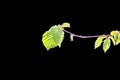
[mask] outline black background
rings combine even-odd
[[[94,73],[99,76],[97,78],[104,76],[108,77],[112,77],[115,74],[116,75],[119,70],[120,56],[120,45],[116,46],[111,45],[110,49],[104,54],[102,47],[97,48],[99,49],[94,50],[94,43],[96,39],[97,38],[88,39],[84,39],[76,38],[75,37],[73,42],[70,42],[69,36],[70,35],[65,33],[65,37],[60,49],[57,47],[52,49],[48,51],[45,48],[42,43],[42,36],[44,32],[48,30],[51,26],[61,24],[65,22],[69,22],[71,24],[71,28],[69,28],[65,29],[79,35],[95,35],[108,34],[113,30],[120,30],[120,21],[119,4],[108,1],[108,2],[93,1],[88,1],[82,2],[78,0],[78,2],[72,1],[74,2],[68,1],[57,1],[59,0],[54,1],[48,0],[50,1],[40,2],[41,0],[37,2],[33,1],[19,1],[21,2],[15,1],[11,1],[9,2],[5,1],[5,6],[2,2],[1,4],[3,4],[1,8],[3,9],[1,17],[3,17],[2,21],[4,22],[3,28],[1,25],[1,30],[6,30],[0,34],[4,36],[2,41],[3,45],[1,49],[2,50],[1,55],[1,66],[3,66],[2,70],[4,71],[5,75],[9,72],[11,73],[15,73],[15,75],[19,75],[21,78],[23,74],[28,75],[26,72],[35,74],[39,75],[39,78],[43,77],[38,73],[42,73],[45,77],[43,78],[49,78],[49,77],[45,75],[53,75],[50,77],[55,77],[54,73],[59,76],[58,78],[65,74],[65,76],[69,77],[73,77],[68,74],[74,75],[72,74],[74,74],[80,78],[81,78],[81,74],[84,75],[88,74],[89,75],[93,75],[89,77],[95,77]],[[106,76],[108,73],[105,72],[109,72],[112,76]],[[84,78],[88,78],[86,75]],[[29,75],[27,78],[32,76]],[[35,71],[37,72],[31,72],[33,71],[31,70]]]
[[[21,39],[26,43],[23,46],[24,50],[23,55],[25,55],[24,60],[25,64],[36,65],[48,65],[71,66],[76,66],[80,67],[91,66],[91,67],[96,66],[103,66],[103,67],[107,65],[112,66],[117,66],[119,62],[119,52],[120,45],[114,47],[112,43],[110,48],[105,55],[103,51],[101,46],[99,49],[94,50],[94,43],[96,39],[97,38],[88,39],[84,39],[76,38],[75,37],[73,42],[70,42],[68,34],[65,34],[65,37],[63,42],[61,48],[56,47],[48,51],[45,48],[42,43],[42,36],[44,32],[48,30],[51,26],[61,24],[65,22],[69,22],[71,24],[71,28],[67,29],[66,30],[70,31],[76,34],[85,35],[93,35],[108,34],[113,30],[120,30],[120,17],[118,11],[117,6],[113,8],[110,4],[109,6],[105,4],[104,5],[92,4],[85,4],[84,6],[79,4],[75,5],[72,5],[75,3],[66,5],[61,5],[55,4],[52,8],[49,4],[49,6],[45,5],[44,6],[40,6],[40,4],[29,4],[30,6],[25,7],[21,13],[20,18],[22,17],[21,23],[24,23],[23,29],[25,34],[25,38]]]

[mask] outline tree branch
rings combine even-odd
[[[102,35],[109,36],[109,34],[106,35],[105,34],[101,35],[97,35],[89,36],[84,36],[75,34],[64,29],[62,30],[67,33],[76,37],[83,38],[95,38],[100,36],[104,36]]]

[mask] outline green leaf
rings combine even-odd
[[[119,31],[115,30],[116,31],[113,31],[110,33],[113,37],[115,41],[115,45],[118,45],[120,42],[120,35]]]
[[[64,32],[63,32],[61,27],[54,25],[56,26],[52,26],[49,30],[44,33],[42,37],[42,41],[47,50],[52,49],[50,48],[54,48],[58,46],[61,47],[61,44],[64,38]]]
[[[110,45],[110,40],[111,39],[107,38],[104,40],[103,47],[104,53],[106,53],[106,52],[110,47],[111,43]]]
[[[116,44],[117,46],[120,42],[120,32],[118,35],[118,39],[116,40]]]
[[[112,40],[114,46],[115,45],[116,45],[115,41],[113,37],[114,36],[109,36],[108,38]]]
[[[114,38],[116,42],[117,36],[117,31],[115,31],[117,30],[113,31],[110,33]]]
[[[70,23],[68,23],[66,22],[62,24],[61,27],[64,28],[70,28]]]
[[[104,38],[105,38],[107,37],[103,35],[103,36],[98,37],[95,42],[94,49],[98,48],[101,44]]]
[[[70,41],[73,41],[73,36],[74,35],[70,34]]]

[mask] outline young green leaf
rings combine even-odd
[[[95,42],[94,49],[98,48],[101,44],[104,38],[105,38],[107,37],[103,35],[103,36],[98,37]]]
[[[120,42],[120,33],[118,33],[118,37],[116,41],[116,45],[118,45]]]
[[[54,25],[56,26],[52,26],[49,30],[44,33],[42,37],[42,41],[47,50],[49,50],[50,49],[58,46],[61,47],[61,44],[64,38],[64,32],[63,32],[61,27]]]
[[[66,22],[62,24],[61,27],[64,28],[70,28],[70,23],[68,23]]]
[[[117,36],[117,31],[113,31],[110,33],[114,38],[116,42]]]
[[[115,30],[117,31],[113,31],[110,33],[113,37],[115,41],[115,45],[118,45],[120,42],[120,35],[119,31]]]
[[[108,38],[106,38],[103,43],[103,50],[105,54],[106,52],[110,47],[111,43],[110,45],[110,39]]]
[[[114,47],[115,45],[115,41],[113,37],[114,36],[109,36],[108,38],[112,40]]]
[[[70,34],[70,41],[73,41],[73,36],[74,35]]]

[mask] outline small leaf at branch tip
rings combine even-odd
[[[119,35],[119,31],[117,30],[113,30],[115,31],[111,31],[110,35],[112,35],[112,36],[116,34],[117,32]]]
[[[116,44],[117,46],[120,42],[120,34],[118,34],[118,37],[116,41]]]
[[[68,23],[66,22],[62,24],[61,27],[64,28],[70,28],[70,23]]]
[[[116,31],[111,31],[111,33],[110,33],[113,37],[115,41],[115,45],[118,45],[120,42],[120,35],[119,31],[115,30]]]

